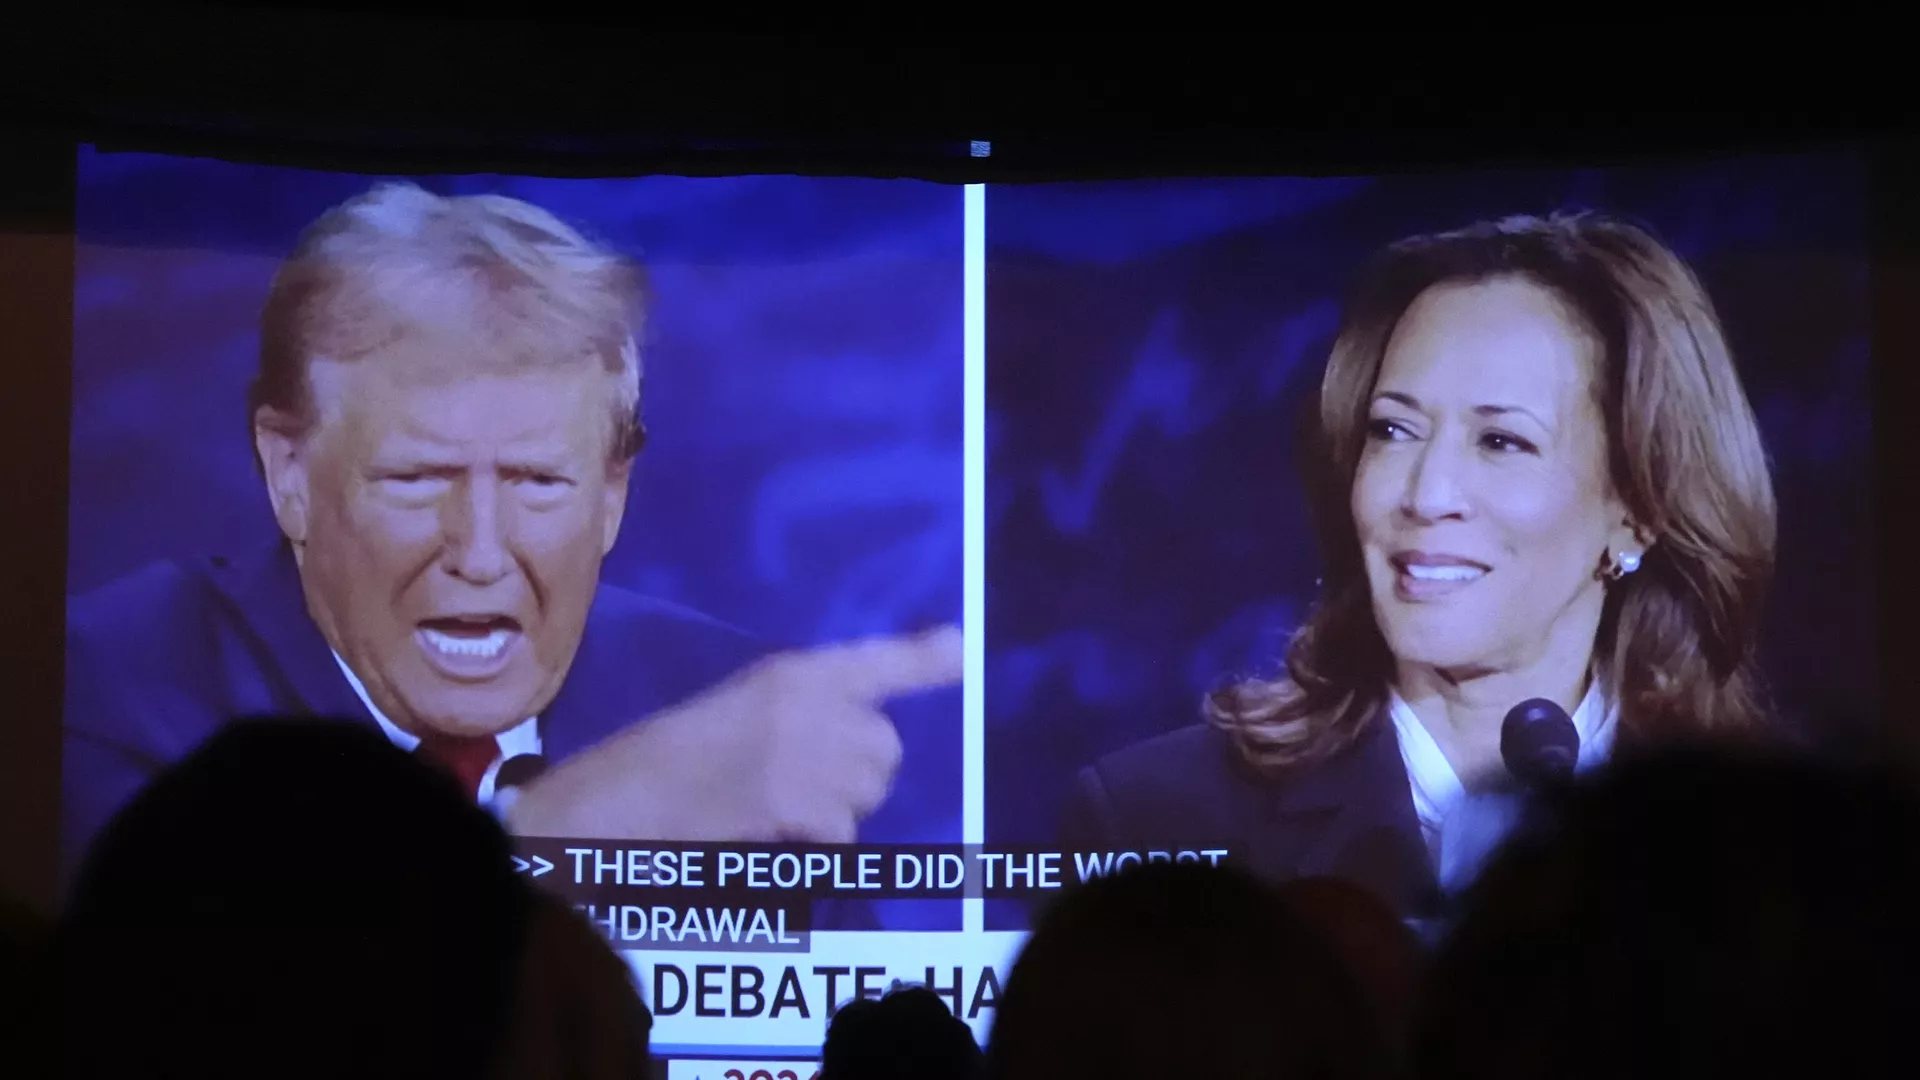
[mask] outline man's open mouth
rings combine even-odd
[[[521,634],[521,625],[513,617],[502,614],[473,614],[438,617],[422,620],[418,629],[418,636],[431,652],[454,662],[484,662],[498,658]]]

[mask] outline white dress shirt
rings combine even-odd
[[[1470,883],[1493,852],[1518,824],[1524,801],[1511,793],[1469,794],[1437,742],[1398,692],[1390,692],[1390,710],[1422,835],[1443,891],[1451,895]],[[1595,679],[1571,718],[1581,742],[1575,771],[1585,772],[1605,762],[1611,754],[1618,717]]]
[[[481,779],[478,790],[478,803],[491,807],[494,801],[494,786],[499,769],[505,761],[520,755],[540,755],[541,745],[537,717],[532,717],[496,736],[500,751]],[[334,657],[347,681],[390,740],[409,754],[418,748],[421,739],[394,725],[373,702],[358,677],[336,652]]]

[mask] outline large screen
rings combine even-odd
[[[1499,745],[1521,701],[1547,701],[1575,772],[1661,738],[1775,725],[1810,743],[1865,743],[1879,694],[1871,528],[1869,246],[1865,164],[1836,153],[1576,170],[1005,185],[786,176],[593,179],[358,175],[86,149],[79,168],[62,837],[67,867],[148,779],[238,716],[302,714],[371,726],[422,755],[481,742],[480,757],[438,756],[517,838],[516,869],[570,901],[631,960],[671,1076],[808,1075],[833,1008],[904,982],[931,986],[985,1037],[1002,982],[1038,907],[1073,883],[1141,860],[1232,861],[1276,879],[1332,874],[1371,887],[1416,925],[1433,925],[1493,842],[1527,770]]]

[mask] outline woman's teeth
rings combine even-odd
[[[1414,565],[1409,564],[1403,567],[1403,572],[1416,580],[1427,581],[1470,581],[1482,576],[1487,572],[1484,568],[1460,565],[1436,566]]]

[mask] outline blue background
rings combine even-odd
[[[1781,505],[1779,576],[1765,629],[1765,671],[1790,713],[1818,718],[1837,741],[1863,738],[1878,701],[1871,517],[1867,181],[1864,164],[1845,156],[1726,161],[1708,165],[1384,177],[1151,181],[992,188],[988,194],[987,840],[992,843],[1048,843],[1072,772],[1111,750],[1197,720],[1203,692],[1238,674],[1274,672],[1284,640],[1312,599],[1318,559],[1295,462],[1298,420],[1312,404],[1344,290],[1362,259],[1390,240],[1494,216],[1583,206],[1647,222],[1695,266],[1718,307],[1765,434]],[[988,926],[1023,926],[1018,908],[996,906]]]
[[[643,410],[650,432],[623,532],[603,571],[607,580],[702,610],[777,643],[819,643],[958,621],[962,607],[962,194],[958,188],[910,181],[776,177],[575,180],[471,176],[413,179],[440,194],[500,193],[536,203],[647,264],[656,295],[646,334]],[[258,313],[277,263],[319,212],[370,187],[372,178],[194,159],[86,151],[79,169],[69,590],[78,593],[160,558],[246,551],[278,535],[252,461],[244,396],[256,359]],[[960,693],[953,689],[898,703],[893,710],[907,752],[894,794],[862,834],[874,842],[960,841]],[[957,905],[887,905],[888,926],[957,926]]]

